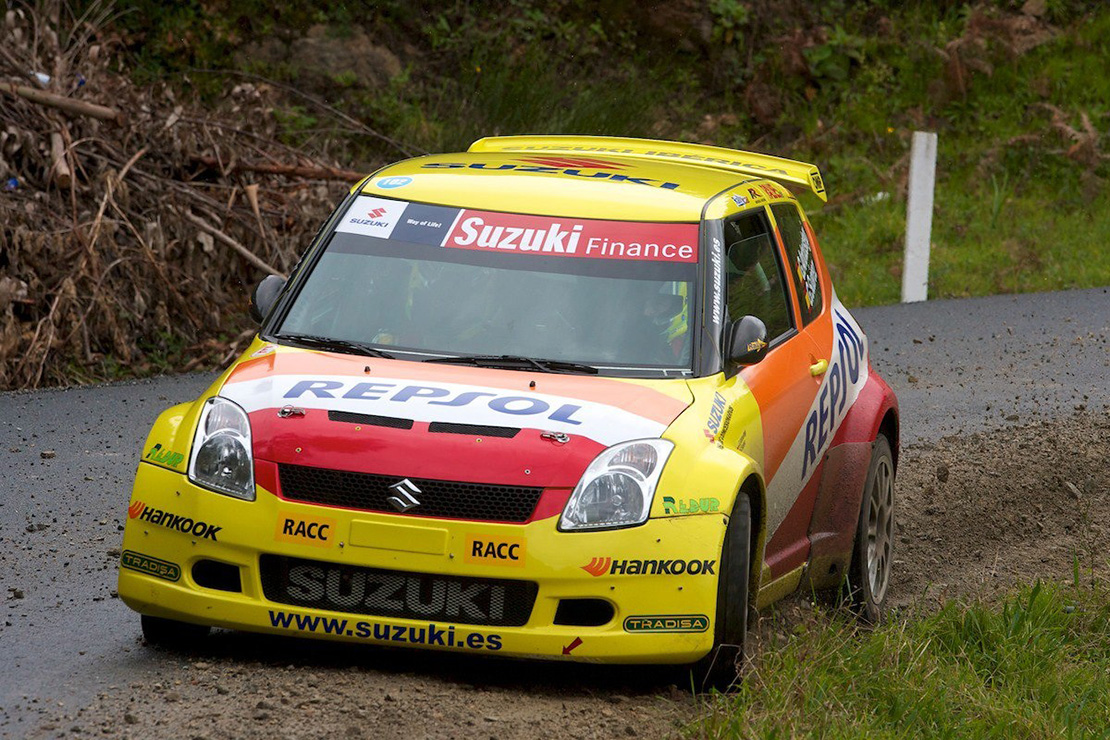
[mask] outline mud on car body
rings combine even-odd
[[[799,588],[847,588],[863,617],[878,617],[890,577],[898,419],[895,395],[870,366],[866,336],[834,292],[816,237],[792,190],[826,197],[817,167],[765,155],[669,142],[593,137],[505,137],[479,140],[465,153],[421,157],[388,166],[357,185],[333,213],[288,280],[268,277],[255,291],[251,309],[262,326],[250,348],[196,401],[170,408],[153,424],[138,471],[125,532],[119,591],[153,642],[193,639],[212,626],[331,639],[555,659],[696,665],[700,680],[727,684],[743,651],[749,607],[762,607]]]

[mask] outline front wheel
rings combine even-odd
[[[848,574],[847,584],[852,603],[860,618],[869,623],[877,623],[883,616],[893,563],[894,529],[895,516],[894,489],[895,472],[890,442],[880,433],[876,438],[864,487],[851,567]]]
[[[694,666],[695,690],[704,691],[714,688],[720,691],[727,691],[737,681],[746,652],[748,614],[748,589],[750,573],[751,510],[748,495],[742,491],[737,497],[727,528],[721,555],[715,626],[714,646],[708,655]]]

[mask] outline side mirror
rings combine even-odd
[[[729,333],[728,358],[731,362],[743,365],[749,365],[757,363],[766,355],[768,346],[766,325],[758,318],[747,314],[732,324]]]
[[[261,324],[272,308],[285,285],[288,279],[274,275],[269,275],[260,282],[252,293],[249,312],[252,319],[257,323]]]

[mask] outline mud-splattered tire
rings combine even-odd
[[[141,621],[143,636],[147,643],[155,646],[181,650],[195,649],[199,644],[210,632],[210,627],[145,615],[141,615]]]
[[[861,620],[873,624],[879,622],[883,616],[890,582],[893,562],[895,511],[894,493],[895,471],[890,444],[885,435],[879,434],[873,444],[871,459],[864,487],[851,565],[848,572],[847,587],[851,603]]]
[[[737,497],[726,531],[720,562],[714,641],[714,649],[693,667],[695,691],[706,691],[714,688],[720,691],[727,691],[737,681],[746,652],[750,563],[751,511],[748,495],[742,491]]]

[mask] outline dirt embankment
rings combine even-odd
[[[702,711],[702,704],[678,686],[673,672],[628,668],[522,662],[311,643],[306,641],[224,633],[212,637],[198,655],[159,653],[154,679],[106,689],[92,704],[71,715],[48,709],[34,736],[181,737],[185,738],[340,737],[411,738],[664,737],[676,735]],[[1035,579],[1070,579],[1077,561],[1081,578],[1107,577],[1110,536],[1110,467],[1107,463],[1110,422],[1103,414],[1083,413],[1071,419],[977,434],[958,435],[904,449],[898,481],[899,531],[893,603],[930,609],[943,599],[994,595]],[[753,635],[757,651],[790,639],[790,623],[813,609],[800,595],[764,612]]]

